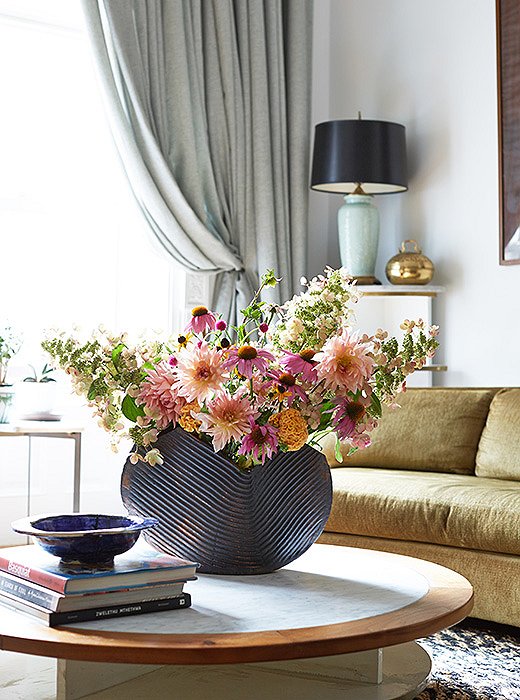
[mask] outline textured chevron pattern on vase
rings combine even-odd
[[[159,525],[146,533],[145,538],[159,550],[201,563],[199,572],[234,575],[268,573],[288,564],[306,551],[322,532],[330,512],[332,493],[330,471],[324,456],[307,445],[297,452],[283,453],[245,474],[209,446],[179,428],[160,434],[157,444],[164,458],[164,465],[151,467],[141,462],[133,466],[128,459],[123,470],[121,489],[123,501],[131,514],[153,516],[159,520]]]

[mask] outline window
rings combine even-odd
[[[19,360],[29,361],[37,351],[44,327],[70,327],[74,322],[88,329],[102,323],[113,329],[171,328],[174,311],[171,301],[170,262],[156,252],[122,170],[105,117],[78,1],[74,0],[37,4],[18,1],[6,5],[17,12],[33,8],[48,14],[48,21],[12,16],[0,1],[0,51],[2,108],[0,126],[0,234],[2,238],[0,289],[2,312],[26,337]],[[60,7],[68,26],[58,26]],[[179,271],[175,269],[172,279],[179,280]]]
[[[70,328],[75,323],[88,330],[102,323],[113,330],[170,329],[179,327],[184,315],[184,274],[154,250],[145,222],[135,204],[111,138],[78,0],[0,0],[0,87],[2,98],[0,114],[0,322],[7,320],[24,334],[24,344],[11,366],[10,382],[26,376],[30,365],[44,364],[39,344],[45,328]],[[118,478],[125,453],[112,457],[105,434],[91,421],[87,411],[83,421],[87,428],[83,443],[82,507],[118,507]],[[52,442],[35,444],[32,492],[40,509],[70,508],[72,465],[64,447],[59,451]],[[16,503],[25,508],[25,448],[20,438],[4,438],[0,443],[0,461],[4,482],[0,498],[17,498]],[[0,545],[9,525],[4,521],[0,525]],[[24,516],[4,502],[3,512]]]

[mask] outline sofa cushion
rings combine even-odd
[[[367,466],[383,468],[468,474],[474,474],[476,455],[480,437],[484,427],[490,404],[497,389],[466,388],[462,389],[439,388],[409,389],[398,397],[400,408],[385,407],[382,420],[372,434],[372,444],[364,450],[359,450],[349,457],[347,444],[343,449],[344,462],[340,466]],[[338,462],[334,459],[334,438],[329,438],[324,444],[324,450],[331,466],[338,466]]]
[[[494,398],[491,404],[486,424],[480,440],[476,461],[476,472],[478,476],[520,481],[520,388],[502,389]]]
[[[331,514],[326,527],[326,531],[400,540],[407,540],[509,554],[520,555],[520,482],[481,478],[473,476],[363,468],[337,468],[332,471],[334,494]]]

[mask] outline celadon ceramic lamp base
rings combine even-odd
[[[349,194],[344,197],[345,202],[338,211],[338,229],[340,253],[342,265],[360,284],[380,284],[375,275],[375,270],[379,237],[379,213],[372,196],[363,194]]]

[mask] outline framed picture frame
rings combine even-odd
[[[498,112],[499,166],[499,210],[500,214],[499,261],[501,265],[520,264],[520,4],[519,0],[496,0],[497,60]]]

